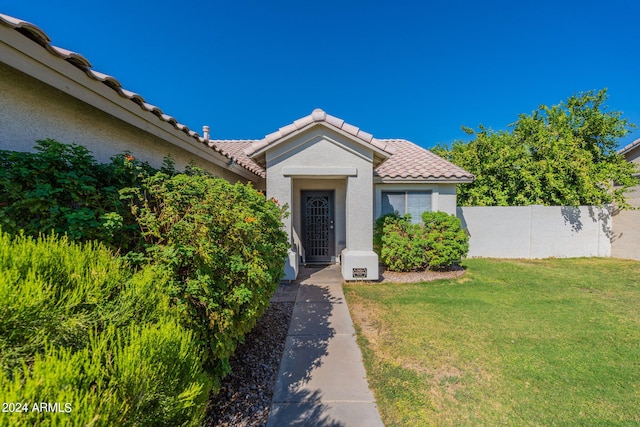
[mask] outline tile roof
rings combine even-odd
[[[256,140],[211,140],[210,142],[220,149],[222,153],[235,160],[238,164],[259,176],[265,179],[266,175],[265,170],[251,159],[245,152],[246,149],[256,142]]]
[[[185,125],[180,123],[173,117],[164,113],[160,108],[146,102],[144,98],[140,95],[131,91],[124,89],[119,81],[113,77],[92,69],[92,65],[84,56],[66,49],[54,46],[50,43],[51,41],[47,34],[37,26],[29,22],[0,13],[0,24],[12,28],[41,46],[53,56],[64,60],[82,71],[91,79],[101,82],[110,88],[120,96],[131,101],[139,106],[143,110],[156,117],[149,116],[149,120],[157,120],[168,123],[176,129],[199,142],[208,146],[215,151],[231,159],[228,154],[223,152],[210,141],[202,137],[196,132],[191,130]],[[242,163],[238,162],[241,166],[245,167]],[[248,168],[248,171],[255,172]]]
[[[246,149],[246,154],[250,156],[268,146],[297,131],[302,130],[316,123],[322,122],[332,127],[343,131],[357,138],[367,145],[370,145],[388,154],[393,154],[394,149],[382,140],[374,138],[372,134],[365,132],[358,128],[345,122],[345,121],[329,114],[320,109],[315,109],[311,114],[295,121],[293,123],[281,128],[277,131],[270,134],[252,144]]]
[[[627,145],[618,151],[619,154],[625,154],[637,147],[640,146],[640,138],[636,140],[635,140],[631,143]]]
[[[466,181],[473,180],[474,176],[470,173],[448,161],[417,145],[407,140],[401,139],[392,139],[388,140],[382,140],[395,147],[396,153],[383,163],[374,171],[374,175],[383,179],[387,178],[396,179],[422,179],[443,180]]]
[[[473,180],[474,176],[470,173],[425,149],[407,140],[399,139],[380,139],[380,141],[395,151],[393,155],[374,170],[374,176],[387,180],[423,180],[446,181],[459,181],[463,182]],[[234,158],[238,163],[262,177],[266,177],[266,170],[253,161],[245,152],[246,148],[260,141],[254,140],[214,140],[213,142],[224,152]]]

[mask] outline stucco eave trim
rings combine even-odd
[[[285,176],[325,176],[348,177],[353,177],[357,176],[357,167],[339,167],[297,166],[286,166],[282,168],[282,174]]]
[[[261,166],[265,167],[265,155],[267,151],[290,140],[298,137],[308,131],[321,127],[328,129],[372,151],[377,161],[374,162],[376,166],[380,164],[387,159],[393,154],[392,150],[386,151],[375,145],[371,142],[367,142],[356,136],[324,121],[318,122],[311,122],[281,137],[271,139],[270,135],[261,140],[256,142],[245,150],[245,154]]]

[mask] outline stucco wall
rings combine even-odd
[[[372,151],[342,135],[321,125],[281,143],[267,152],[266,157],[268,181],[266,194],[294,207],[292,215],[298,225],[299,205],[294,206],[293,194],[297,193],[294,189],[295,182],[305,183],[305,189],[328,189],[329,183],[320,181],[329,180],[336,184],[336,218],[343,216],[345,223],[344,227],[345,231],[344,240],[336,233],[336,245],[341,240],[350,250],[372,250],[373,192]],[[285,228],[290,235],[293,226],[291,217],[284,220]],[[318,181],[318,188],[313,188],[312,181]],[[346,176],[344,170],[356,171]],[[337,210],[343,205],[344,212]],[[296,173],[287,173],[294,168]],[[317,173],[326,173],[323,177]],[[344,200],[339,200],[340,195]],[[309,171],[307,176],[305,169]]]
[[[468,257],[531,258],[600,256],[606,257],[611,255],[611,239],[613,235],[611,228],[611,217],[606,209],[584,206],[578,207],[536,206],[519,207],[458,207],[457,214],[470,236],[470,246]]]
[[[640,210],[623,210],[614,212],[613,219],[613,229],[614,237],[612,243],[611,257],[640,260]],[[626,194],[628,203],[633,207],[640,209],[640,186],[635,186]],[[625,154],[626,159],[631,162],[636,164],[640,169],[640,147],[637,147]]]
[[[177,138],[173,144],[122,121],[65,93],[0,62],[0,134],[0,148],[19,151],[32,151],[36,140],[50,138],[66,143],[80,144],[88,148],[99,162],[108,162],[110,157],[128,150],[137,158],[158,168],[162,163],[163,158],[169,155],[174,159],[178,168],[182,169],[191,162],[216,175],[233,182],[246,179],[207,160],[214,157],[211,149],[203,145],[194,149],[201,151],[200,157],[180,147],[180,144],[190,144]],[[254,186],[264,187],[264,183],[259,181]]]

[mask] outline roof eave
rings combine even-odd
[[[228,161],[232,159],[188,127],[177,122],[175,118],[165,114],[158,108],[145,102],[141,96],[123,88],[115,78],[92,69],[88,60],[79,54],[51,45],[50,40],[46,33],[31,23],[6,15],[0,14],[0,52],[4,63],[115,117],[158,137],[172,143],[180,141],[178,146],[223,168],[231,170]],[[258,179],[254,172],[243,167],[232,172],[246,179],[254,181]]]
[[[475,178],[471,177],[453,178],[449,177],[384,177],[374,176],[374,184],[379,184],[392,183],[396,184],[400,183],[405,184],[415,184],[419,183],[434,184],[457,184],[472,183]]]
[[[393,151],[387,151],[387,146],[385,143],[372,138],[376,143],[385,148],[381,148],[372,142],[368,142],[351,134],[336,126],[326,121],[314,121],[294,130],[279,138],[267,142],[269,136],[255,143],[253,147],[245,152],[249,158],[264,168],[266,168],[266,152],[279,145],[317,127],[325,127],[356,143],[360,144],[373,151],[374,157],[374,168],[379,166],[380,164],[393,155]]]
[[[625,146],[617,152],[622,155],[625,155],[637,148],[640,147],[640,138]]]

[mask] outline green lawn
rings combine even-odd
[[[462,278],[415,284],[345,284],[345,294],[355,322],[369,380],[386,426],[465,425],[640,425],[640,262],[604,259],[501,260],[471,259],[464,262],[467,271]]]

